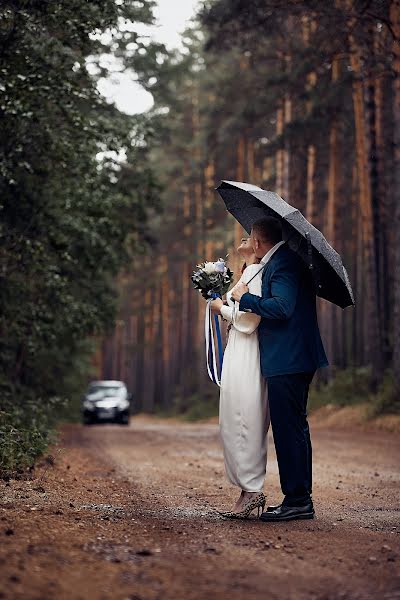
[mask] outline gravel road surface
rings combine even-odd
[[[400,540],[399,473],[400,441],[395,434],[370,431],[329,428],[319,425],[312,428],[314,455],[314,500],[317,516],[313,521],[266,524],[254,518],[243,521],[224,520],[216,510],[230,507],[237,493],[225,479],[217,424],[187,424],[136,416],[129,427],[103,425],[87,427],[72,425],[63,427],[60,447],[38,464],[28,479],[0,482],[0,599],[73,600],[257,599],[304,600],[400,600]],[[271,504],[281,500],[273,442],[270,438],[268,470],[265,492]]]

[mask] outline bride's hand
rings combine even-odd
[[[212,300],[210,304],[211,305],[211,309],[214,315],[215,314],[220,314],[220,310],[223,305],[223,301],[221,299],[217,298],[217,299]]]

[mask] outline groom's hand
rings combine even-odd
[[[236,301],[239,303],[243,295],[249,291],[249,289],[247,285],[242,282],[238,284],[237,285],[230,296]]]

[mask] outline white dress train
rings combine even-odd
[[[257,328],[261,319],[257,314],[238,311],[239,304],[230,299],[231,289],[227,296],[228,305],[221,308],[221,315],[231,323],[227,345],[225,351],[221,379],[219,423],[224,455],[226,473],[229,480],[244,491],[255,492],[262,491],[266,473],[267,451],[267,434],[269,426],[269,414],[266,382],[261,373]],[[262,268],[258,263],[247,267],[239,281],[248,282]],[[261,272],[249,284],[249,293],[261,296]]]

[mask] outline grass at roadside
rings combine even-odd
[[[33,465],[37,457],[44,453],[49,445],[55,441],[54,418],[51,406],[29,402],[24,403],[16,402],[6,404],[0,413],[0,476],[6,478],[20,476]]]
[[[389,370],[386,374],[383,382],[375,394],[371,394],[371,372],[369,368],[362,367],[338,371],[333,379],[328,384],[322,385],[313,384],[310,391],[309,408],[310,413],[324,406],[344,407],[358,405],[366,405],[365,415],[368,420],[382,415],[400,414],[400,397],[396,395],[393,376]],[[173,417],[188,421],[196,421],[209,419],[218,415],[219,407],[219,395],[218,388],[212,384],[207,384],[203,393],[187,395],[177,394],[171,407],[167,409],[161,409],[157,411],[157,415],[163,417]]]
[[[9,392],[2,395],[0,405],[0,477],[18,477],[31,468],[37,458],[45,452],[50,444],[55,443],[57,426],[62,421],[80,421],[80,401],[77,394],[72,395],[73,399],[68,401],[57,397],[46,401],[28,397],[26,388],[25,393]],[[309,410],[311,414],[324,407],[337,409],[360,406],[363,419],[368,420],[384,417],[389,420],[391,415],[400,415],[400,397],[396,395],[393,377],[390,372],[386,373],[384,380],[376,394],[370,393],[370,373],[367,368],[339,371],[330,383],[322,386],[313,385],[310,394]],[[193,422],[205,420],[218,416],[219,408],[219,390],[214,384],[206,382],[203,392],[188,394],[178,389],[171,407],[157,410],[156,415],[160,417],[173,417],[184,421]]]
[[[371,369],[363,367],[338,371],[333,379],[327,384],[321,386],[313,385],[310,391],[309,406],[309,410],[312,411],[326,405],[331,405],[339,407],[350,406],[358,404],[367,404],[368,408],[366,412],[367,418],[373,418],[384,414],[400,414],[400,396],[396,393],[393,375],[390,371],[386,372],[384,379],[376,393],[371,393]]]
[[[76,421],[75,409],[70,401],[57,397],[45,401],[35,398],[23,397],[10,397],[4,394],[1,400],[0,419],[0,478],[22,477],[33,465],[38,457],[45,453],[49,446],[55,443],[57,439],[57,425],[62,421]]]
[[[186,398],[184,404],[178,399],[176,403],[170,409],[161,409],[156,412],[157,416],[169,418],[172,417],[180,419],[184,421],[193,422],[205,420],[214,417],[218,416],[219,410],[219,406],[218,395],[211,398],[207,396],[203,396],[199,394],[192,394]]]

